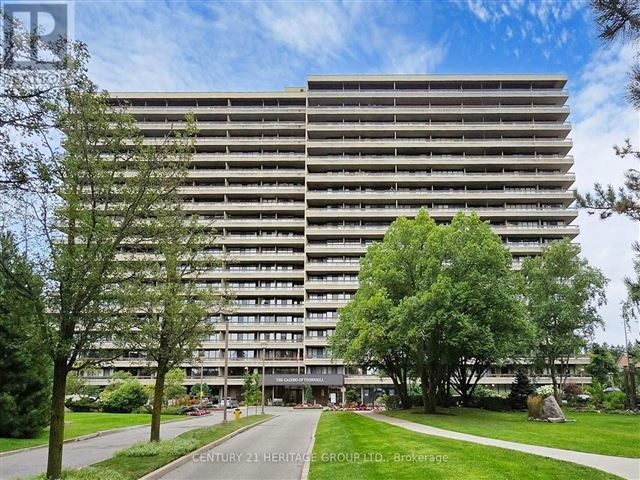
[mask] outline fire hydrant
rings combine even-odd
[[[237,407],[234,411],[234,417],[235,421],[239,421],[241,418],[241,410],[238,408]]]

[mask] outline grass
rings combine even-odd
[[[199,448],[223,437],[245,426],[253,424],[263,419],[271,417],[271,415],[253,415],[240,420],[222,424],[190,430],[172,439],[158,442],[141,442],[119,451],[111,458],[87,467],[79,469],[71,469],[63,471],[62,480],[135,480]],[[46,476],[42,475],[30,477],[26,480],[44,480]]]
[[[139,413],[123,414],[117,413],[65,412],[65,430],[64,439],[70,439],[85,435],[102,431],[137,425],[150,425],[151,421],[151,414]],[[48,429],[44,429],[37,437],[26,439],[0,438],[0,452],[1,452],[48,444]],[[186,417],[180,417],[173,415],[162,415],[162,422],[184,419]]]
[[[365,479],[376,478],[413,479],[500,480],[513,479],[546,480],[552,478],[570,478],[583,480],[606,479],[617,479],[618,477],[591,468],[518,452],[420,434],[367,418],[363,415],[349,412],[325,412],[321,416],[317,431],[310,471],[310,480]]]
[[[448,430],[515,442],[607,455],[635,458],[640,458],[640,416],[590,413],[568,413],[567,418],[577,421],[558,424],[528,421],[526,412],[497,412],[467,408],[442,409],[439,414],[425,414],[418,410],[392,411],[385,414],[398,418]]]

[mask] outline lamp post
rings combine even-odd
[[[247,418],[249,415],[249,404],[247,396],[247,392],[245,391],[243,394],[244,400],[246,404],[247,412]],[[248,377],[249,373],[249,367],[247,366],[244,367],[245,377],[245,382]]]
[[[204,360],[205,356],[203,351],[201,351],[200,354],[200,360],[201,364],[200,373],[200,385],[199,394],[200,402],[200,406],[202,406],[203,402],[203,383],[204,385],[203,378]]]
[[[262,385],[261,406],[261,414],[264,415],[265,411],[264,412],[265,406],[265,365],[266,345],[266,341],[261,341],[262,351],[262,374],[261,381]]]
[[[225,339],[224,346],[225,350],[224,357],[224,387],[223,392],[224,396],[223,401],[223,418],[222,423],[227,423],[227,414],[228,382],[228,348],[229,326],[229,321],[227,316],[225,314]]]

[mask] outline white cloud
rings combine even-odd
[[[114,90],[279,90],[284,86],[303,85],[308,73],[351,73],[390,70],[398,72],[433,72],[447,55],[446,41],[428,42],[428,29],[423,29],[418,36],[408,30],[415,18],[398,10],[395,4],[372,4],[365,2],[324,2],[292,4],[288,2],[227,2],[211,3],[183,2],[167,3],[151,1],[133,2],[81,2],[76,8],[77,33],[89,46],[92,56],[90,72],[103,88]]]
[[[579,86],[571,101],[573,122],[573,132],[576,184],[579,191],[590,191],[594,182],[605,184],[622,185],[625,169],[639,166],[630,160],[624,160],[615,156],[612,146],[623,142],[624,138],[630,138],[636,145],[640,145],[640,115],[624,100],[624,88],[633,56],[633,52],[630,46],[615,45],[610,48],[600,50],[594,54],[576,81]],[[583,253],[591,263],[602,269],[610,281],[607,295],[609,304],[600,311],[606,323],[606,331],[598,333],[598,338],[613,343],[623,343],[623,332],[620,317],[620,302],[627,296],[622,278],[632,274],[633,253],[630,245],[640,238],[640,226],[624,217],[615,216],[603,222],[598,217],[581,210],[578,222],[582,231],[577,240],[581,243]]]
[[[467,0],[467,6],[472,13],[482,21],[485,22],[489,20],[491,16],[488,10],[485,6],[483,0]]]
[[[432,46],[426,45],[422,45],[417,48],[413,48],[401,39],[396,38],[390,45],[386,55],[387,59],[383,66],[381,71],[388,73],[424,73],[433,72],[446,56],[448,50],[448,46],[444,41]]]

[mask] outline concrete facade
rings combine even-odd
[[[385,75],[377,76],[309,76],[305,88],[288,88],[281,92],[239,93],[114,93],[114,101],[125,102],[150,140],[182,126],[185,113],[194,112],[199,131],[192,167],[182,193],[188,210],[214,225],[220,238],[216,253],[230,257],[227,265],[204,280],[208,285],[228,287],[237,293],[235,312],[229,316],[229,359],[231,393],[236,394],[245,371],[261,370],[263,346],[268,374],[345,374],[345,385],[365,390],[391,386],[391,381],[372,372],[347,371],[327,350],[327,341],[338,321],[337,310],[356,293],[359,259],[372,242],[381,240],[389,224],[399,216],[413,217],[422,206],[439,222],[448,222],[457,211],[475,212],[488,221],[514,254],[514,268],[518,268],[525,257],[538,254],[547,242],[578,235],[570,188],[574,182],[571,166],[566,77],[557,75]],[[204,372],[199,364],[184,364],[190,384],[202,378],[212,386],[222,385],[224,350],[224,323],[220,321],[217,333],[202,344]],[[144,377],[146,362],[139,351],[94,374],[93,382],[102,384],[114,369],[126,369]],[[491,385],[512,382],[513,374],[495,372],[481,381]],[[328,399],[331,388],[313,387],[319,399]],[[574,367],[577,382],[586,381]]]

